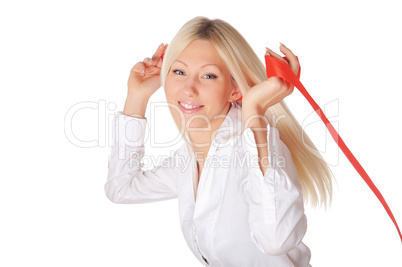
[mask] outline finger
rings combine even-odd
[[[166,44],[162,54],[161,55],[160,59],[156,66],[159,68],[163,67],[162,66],[163,60],[164,60],[164,56],[166,52],[168,44]]]
[[[161,71],[161,69],[157,67],[153,66],[151,66],[146,69],[146,74],[149,75],[159,75]]]
[[[151,59],[148,57],[144,59],[143,62],[147,67],[150,66],[152,66],[153,63],[152,59]]]
[[[270,53],[268,54],[283,61],[287,63],[289,63],[284,59],[280,56],[280,55],[276,53],[272,50],[270,48],[266,48],[268,53]]]
[[[131,72],[133,72],[143,75],[147,74],[146,73],[146,68],[147,68],[144,62],[141,61],[136,64],[135,64],[131,70]]]
[[[290,49],[288,48],[283,44],[281,44],[280,47],[281,52],[286,56],[289,62],[289,64],[291,68],[296,75],[298,74],[300,66],[299,62],[296,57]]]
[[[161,56],[162,59],[164,59],[164,56],[167,50],[168,46],[168,44],[166,44],[165,47],[165,49]]]
[[[153,66],[156,66],[158,63],[162,54],[165,50],[165,46],[164,44],[160,44],[156,51],[152,57]]]

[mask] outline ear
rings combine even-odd
[[[229,102],[240,101],[238,100],[242,97],[242,93],[239,87],[236,82],[232,77],[231,79],[231,83],[232,89],[229,100],[231,101]]]

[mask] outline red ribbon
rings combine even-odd
[[[358,172],[366,183],[377,197],[387,212],[389,216],[393,222],[396,228],[402,241],[402,235],[395,219],[387,203],[382,195],[363,168],[348,148],[337,132],[324,114],[321,109],[309,94],[299,80],[301,67],[296,77],[293,71],[287,63],[279,59],[269,55],[265,55],[267,77],[276,76],[286,80],[297,88],[304,96],[311,105],[316,112],[320,117],[328,129],[331,134],[333,138],[354,167]],[[287,58],[283,57],[287,62],[289,62]]]

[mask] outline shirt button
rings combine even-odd
[[[202,256],[203,260],[209,265],[208,261],[207,260],[204,256]]]

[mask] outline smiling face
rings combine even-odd
[[[231,79],[231,75],[226,65],[211,42],[207,40],[199,39],[192,42],[176,59],[171,66],[166,78],[165,86],[165,90],[167,101],[170,105],[170,109],[173,116],[176,121],[181,127],[192,128],[198,127],[202,128],[211,127],[210,130],[218,128],[227,113],[231,102],[239,98],[239,90],[235,82]]]

